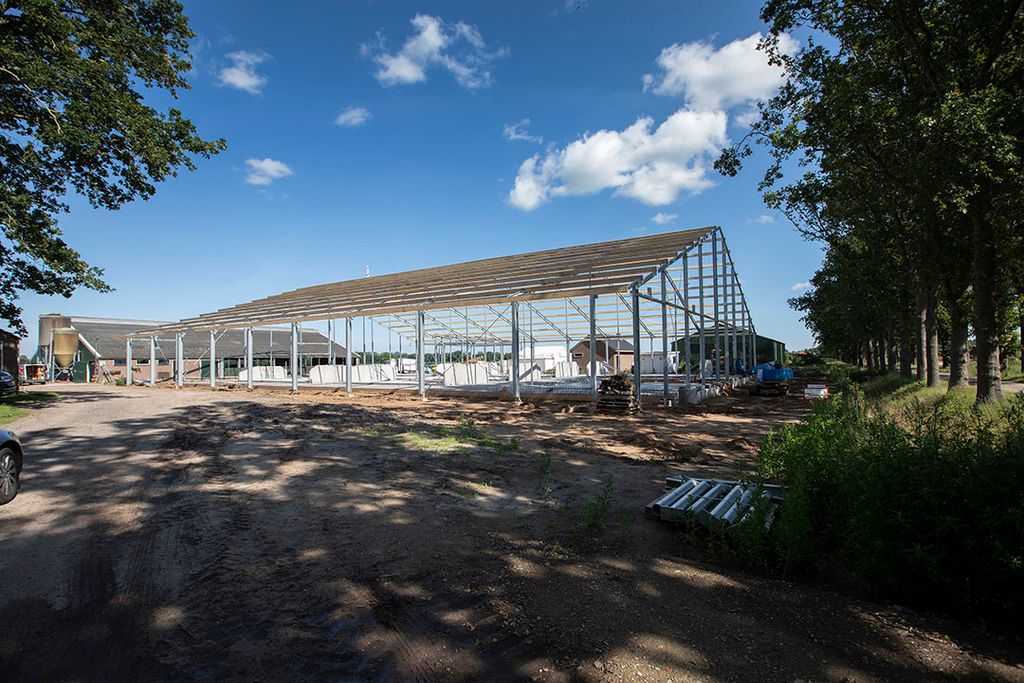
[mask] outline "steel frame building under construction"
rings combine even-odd
[[[306,287],[134,333],[132,339],[149,339],[151,350],[160,336],[174,334],[178,355],[186,332],[209,332],[212,358],[218,333],[231,329],[243,329],[247,340],[246,367],[252,367],[251,342],[253,327],[286,323],[291,326],[291,367],[298,367],[299,325],[314,321],[326,321],[332,342],[341,327],[347,352],[341,362],[332,356],[338,385],[351,392],[354,384],[362,388],[407,386],[425,397],[436,377],[424,360],[429,349],[435,359],[500,359],[499,366],[476,390],[509,391],[517,401],[524,391],[542,390],[584,393],[597,400],[600,363],[590,362],[584,374],[552,383],[538,375],[529,354],[539,344],[574,345],[584,341],[594,350],[602,340],[629,340],[637,357],[632,367],[634,399],[639,406],[642,396],[660,395],[667,405],[673,398],[673,388],[693,392],[729,380],[739,365],[749,368],[756,363],[754,324],[725,237],[718,226],[694,229],[549,250]],[[353,321],[358,319],[372,331],[381,330],[415,355],[415,377],[353,381]],[[646,346],[649,359],[659,359],[653,372],[640,361]],[[299,372],[290,372],[291,390],[299,390]],[[249,389],[260,382],[251,371],[244,380]],[[180,373],[174,379],[179,386],[185,382]],[[524,363],[531,364],[525,376],[521,369]],[[211,386],[219,379],[211,373]],[[682,349],[682,359],[673,350]]]

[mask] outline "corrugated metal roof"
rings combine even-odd
[[[136,320],[119,321],[114,319],[84,318],[71,316],[71,323],[85,341],[104,359],[124,359],[126,354],[126,338],[139,328]],[[287,358],[290,353],[290,330],[258,328],[254,330],[253,350],[255,358],[269,358],[272,349],[275,357]],[[236,329],[218,333],[216,349],[218,358],[240,358],[244,356],[244,331]],[[327,357],[329,348],[327,337],[317,330],[303,328],[300,355]],[[204,332],[186,332],[183,341],[185,359],[208,358],[209,346],[209,334]],[[158,357],[171,359],[175,354],[175,340],[173,334],[158,335]],[[149,356],[149,339],[140,339],[133,342],[133,357],[144,358]],[[346,352],[342,345],[334,343],[337,358],[343,358]],[[167,324],[154,321],[147,321],[158,325]]]

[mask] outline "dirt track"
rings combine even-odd
[[[1024,679],[1024,645],[1018,640],[927,615],[871,604],[819,587],[764,579],[712,563],[707,547],[641,515],[668,473],[731,475],[753,468],[754,444],[772,426],[797,415],[797,402],[737,402],[730,414],[654,415],[633,419],[511,409],[507,404],[327,397],[68,386],[60,398],[13,425],[28,450],[21,494],[0,512],[0,677],[15,680],[255,680],[436,681],[517,680],[874,680],[966,678]],[[602,531],[577,531],[582,509],[611,481],[611,508]],[[438,435],[442,425],[470,438]],[[548,477],[540,453],[551,455]]]

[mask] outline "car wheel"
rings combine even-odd
[[[18,469],[17,462],[14,451],[9,448],[0,449],[0,505],[6,504],[13,500],[18,491],[20,473]]]

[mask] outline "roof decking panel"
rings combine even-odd
[[[297,321],[306,321],[502,303],[516,300],[527,301],[627,291],[630,285],[648,276],[717,228],[707,227],[696,229],[527,253],[307,287],[256,300],[152,329],[173,330],[209,330]]]

